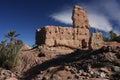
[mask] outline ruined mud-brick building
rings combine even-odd
[[[90,35],[89,31],[90,27],[87,15],[85,11],[84,12],[83,8],[80,7],[76,5],[75,7],[74,5],[72,17],[73,23],[73,27],[69,27],[53,26],[46,26],[40,29],[37,29],[36,32],[36,44],[39,45],[45,45],[51,47],[62,46],[72,48],[93,48],[95,44],[96,45],[97,43],[97,45],[102,42],[102,38],[100,38],[100,40],[98,39],[95,43],[93,42],[97,35],[99,36],[99,35],[101,36],[101,34],[99,33],[96,34],[95,32],[93,36],[95,36],[91,38]]]

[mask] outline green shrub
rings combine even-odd
[[[3,46],[4,45],[0,45],[0,49],[1,47],[0,52],[0,66],[8,69],[11,69],[16,66],[18,59],[18,54],[22,46],[22,44],[15,44],[7,43],[7,44]]]
[[[11,40],[10,42],[2,41],[0,44],[0,67],[7,68],[5,69],[10,69],[14,68],[17,64],[18,60],[18,55],[20,50],[23,45],[23,42],[20,40],[13,39],[15,40],[11,43]]]

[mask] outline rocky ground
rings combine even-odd
[[[18,65],[17,65],[15,69],[11,70],[6,70],[2,68],[0,68],[0,80],[119,80],[120,78],[120,46],[116,44],[116,46],[112,46],[112,45],[104,47],[98,50],[82,50],[78,49],[74,51],[67,48],[63,51],[62,48],[55,48],[41,47],[33,49],[29,49],[29,47],[25,45],[23,47],[20,52]],[[74,52],[71,52],[72,51]]]

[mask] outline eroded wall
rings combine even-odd
[[[82,40],[85,40],[86,44],[86,47],[88,47],[89,37],[91,35],[87,34],[89,33],[88,29],[84,29],[82,30],[79,28],[66,27],[56,26],[45,26],[45,27],[40,30],[41,31],[37,30],[38,32],[36,33],[39,33],[39,37],[41,37],[41,38],[35,41],[39,41],[37,42],[41,44],[38,45],[46,44],[44,45],[51,46],[64,46],[74,48],[78,48],[78,47],[82,48]],[[44,34],[40,33],[42,32],[46,34]],[[42,37],[43,37],[44,40],[42,40]]]
[[[91,37],[90,40],[90,49],[96,50],[94,49],[100,49],[103,45],[104,41],[103,40],[102,33],[100,32],[94,32]]]

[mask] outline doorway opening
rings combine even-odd
[[[87,43],[84,38],[82,41],[82,48],[87,48]]]

